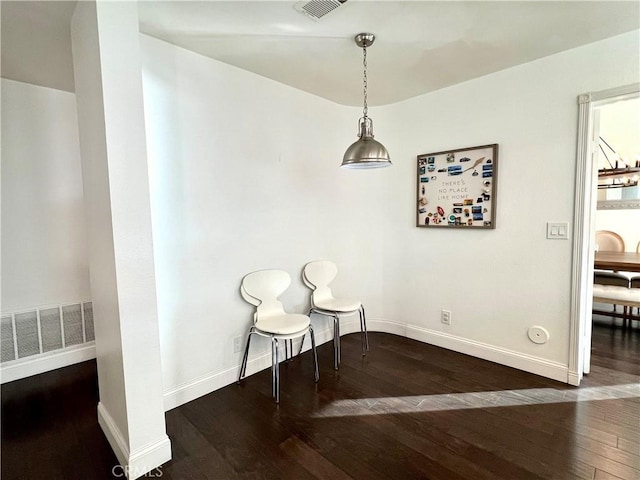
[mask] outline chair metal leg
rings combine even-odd
[[[303,347],[305,336],[307,334],[303,335],[301,341],[299,350],[298,355],[299,356],[301,354]]]
[[[272,395],[275,399],[277,404],[279,403],[280,395],[279,388],[280,384],[279,379],[279,369],[278,346],[278,339],[272,336]]]
[[[367,334],[367,323],[364,316],[364,307],[360,306],[358,312],[360,315],[360,339],[362,342],[362,355],[363,357],[367,354],[367,350],[369,350],[369,337]]]
[[[279,368],[278,347],[278,343],[276,339],[276,369],[275,368],[276,374],[275,376],[276,380],[276,403],[279,403],[280,399],[280,372]]]
[[[245,351],[243,355],[243,358],[239,376],[238,381],[239,384],[241,380],[245,375],[248,357],[249,349],[251,339],[251,335],[255,332],[254,326],[250,328],[247,340]]]
[[[315,382],[319,382],[319,372],[317,356],[316,349],[314,332],[312,327],[310,325],[309,329],[311,341],[313,356],[314,368],[314,372]]]
[[[293,360],[293,339],[289,339],[289,350],[290,356],[289,360]]]
[[[275,367],[276,347],[275,340],[272,336],[271,338],[272,356],[272,364],[271,368],[272,380],[272,397],[275,397]]]
[[[334,316],[334,342],[333,340],[334,346],[334,369],[338,371],[340,360],[340,334],[339,321],[339,317],[336,313]]]
[[[369,351],[369,345],[367,328],[366,323],[366,318],[364,306],[361,305],[360,310],[361,308],[362,322],[363,327],[365,342],[366,350]]]
[[[365,335],[363,317],[362,313],[362,309],[359,309],[360,326],[361,330],[361,339],[362,355],[365,356],[366,354],[366,348]]]

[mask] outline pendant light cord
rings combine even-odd
[[[363,47],[363,64],[364,68],[363,79],[364,106],[363,111],[364,118],[367,118],[368,111],[367,98],[367,89],[368,85],[367,80],[367,56],[366,47]]]

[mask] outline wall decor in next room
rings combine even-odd
[[[496,190],[498,150],[497,143],[482,146],[450,150],[432,153],[422,154],[417,157],[417,227],[448,227],[474,229],[479,228],[490,229],[495,228]]]

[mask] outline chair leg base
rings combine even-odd
[[[280,386],[279,369],[278,346],[278,339],[272,336],[272,396],[275,400],[277,404],[280,402]],[[286,345],[286,339],[285,342]]]
[[[272,350],[272,397],[277,405],[280,403],[280,379],[279,362],[280,364],[278,345],[278,338],[271,336]],[[248,354],[252,335],[256,333],[253,326],[249,332],[238,379],[236,383],[240,384],[246,373],[246,369],[248,358]],[[314,366],[314,378],[316,384],[319,380],[319,370],[314,331],[310,325],[309,330],[310,335]],[[291,361],[293,356],[293,339],[284,340],[285,348],[285,361]],[[299,350],[298,356],[301,352],[305,335],[302,336],[300,351]],[[291,358],[289,358],[288,350],[291,354]]]
[[[336,324],[335,322],[337,334],[336,335],[336,339],[337,361],[336,368],[337,370],[341,361],[341,341],[340,324],[339,317],[340,316],[336,315]]]
[[[327,316],[332,316],[334,320],[334,335],[333,339],[334,351],[334,370],[339,370],[339,366],[341,359],[339,315],[338,312],[333,312],[329,313],[311,308],[309,312],[309,316],[314,313]],[[365,356],[367,351],[369,351],[369,346],[368,333],[366,323],[366,317],[364,308],[362,305],[358,310],[360,321],[361,333],[362,351],[362,355]]]
[[[251,335],[255,333],[255,328],[251,327],[247,337],[247,341],[244,353],[241,367],[237,383],[240,384],[242,380],[246,373],[246,369],[251,338]]]
[[[369,351],[369,344],[367,328],[366,324],[366,320],[365,311],[362,305],[359,310],[361,330],[362,348],[362,355],[365,356],[367,351]]]
[[[318,364],[317,355],[314,332],[312,327],[310,325],[309,329],[312,347],[313,356],[314,370],[314,377],[316,384],[319,380],[319,371]]]

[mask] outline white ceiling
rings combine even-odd
[[[585,1],[486,2],[482,1],[349,1],[316,22],[296,10],[292,1],[139,1],[140,28],[142,32],[205,55],[342,104],[362,105],[362,50],[354,45],[353,36],[360,32],[373,32],[378,38],[368,51],[369,105],[392,103],[484,75],[568,49],[640,28],[640,1]],[[30,50],[64,48],[61,42],[34,39],[40,34],[51,35],[51,23],[66,23],[67,35],[72,2],[8,2],[2,1],[2,41],[3,75],[12,78],[12,66],[4,58],[19,57],[22,71]],[[49,27],[38,31],[28,27],[40,16]],[[73,76],[69,71],[70,84],[59,88],[73,90]],[[61,13],[51,14],[57,4]],[[6,37],[5,28],[15,33]]]
[[[74,91],[73,66],[69,24],[76,2],[64,2],[42,1],[38,2],[20,1],[1,1],[1,23],[0,27],[1,39],[1,77],[68,91]]]

